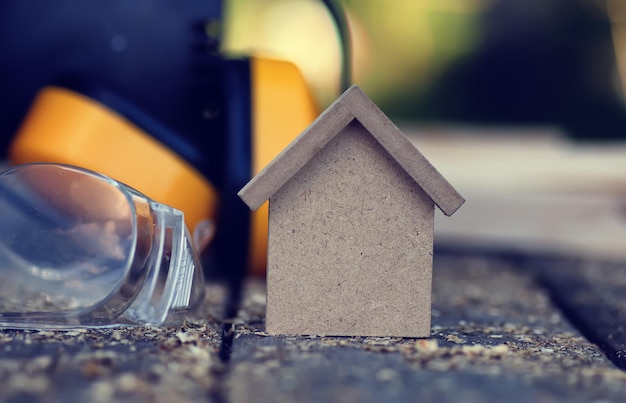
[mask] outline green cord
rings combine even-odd
[[[352,47],[348,23],[344,9],[339,3],[339,1],[329,0],[322,0],[333,20],[338,34],[340,43],[341,59],[340,92],[343,92],[351,86],[352,82]]]

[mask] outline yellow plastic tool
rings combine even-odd
[[[318,116],[319,112],[307,85],[297,67],[289,62],[258,58],[251,60],[252,103],[253,118],[252,157],[253,177],[272,160],[298,135]],[[268,207],[267,203],[253,213],[251,218],[250,271],[257,275],[264,275],[266,266],[268,226]]]
[[[211,183],[187,161],[116,112],[88,97],[64,88],[50,86],[41,90],[17,134],[10,150],[10,161],[15,164],[38,162],[51,162],[75,165],[105,174],[138,190],[154,200],[171,206],[184,212],[187,224],[192,232],[201,221],[208,219],[217,222],[219,196]],[[252,106],[252,178],[317,117],[318,109],[304,79],[296,66],[289,62],[258,58],[251,58],[250,63]],[[263,206],[251,216],[249,243],[249,266],[252,273],[262,276],[265,272],[267,244],[267,206]]]
[[[107,175],[136,189],[157,201],[171,206],[184,212],[186,223],[192,232],[198,223],[215,215],[217,202],[217,194],[212,185],[191,165],[139,128],[113,111],[92,99],[70,90],[57,87],[46,87],[40,91],[11,146],[9,158],[12,163],[17,164],[36,162],[54,162],[80,166]]]

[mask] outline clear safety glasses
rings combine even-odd
[[[181,320],[182,315],[200,304],[204,291],[202,268],[180,211],[153,201],[129,187],[94,172],[75,167],[56,164],[27,164],[12,168],[0,174],[0,327],[33,328],[99,327],[126,324],[158,325]]]

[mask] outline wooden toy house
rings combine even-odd
[[[465,201],[459,194],[410,142],[405,136],[358,87],[353,86],[340,97],[266,167],[238,193],[253,211],[269,199],[269,237],[268,242],[266,331],[273,334],[308,335],[345,335],[429,337],[430,331],[434,206],[438,207],[447,215],[453,214]]]

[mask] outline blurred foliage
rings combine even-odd
[[[354,48],[354,81],[360,85],[378,102],[383,104],[401,93],[418,94],[437,70],[464,54],[471,51],[480,35],[480,27],[477,18],[487,1],[483,0],[396,0],[384,3],[378,0],[345,0],[343,4],[349,16]],[[336,87],[339,68],[338,47],[334,28],[320,1],[314,0],[267,0],[263,1],[229,0],[227,6],[225,49],[237,53],[254,52],[288,59],[297,63],[313,85],[316,96],[322,104],[328,104],[337,96]]]
[[[459,57],[472,51],[478,42],[481,34],[481,29],[478,18],[487,2],[476,0],[424,0],[387,2],[383,7],[380,1],[365,0],[351,0],[345,2],[347,7],[363,24],[366,29],[370,55],[366,65],[356,67],[364,70],[364,74],[357,74],[357,81],[365,87],[382,105],[407,93],[417,98],[431,79],[437,76],[437,72]]]
[[[354,79],[392,118],[486,124],[558,125],[580,138],[622,138],[626,136],[626,113],[623,100],[626,87],[626,11],[625,0],[397,0],[385,2],[378,0],[343,0],[349,19],[353,41]],[[296,62],[311,85],[320,104],[324,106],[336,98],[339,67],[339,49],[334,28],[321,2],[316,0],[228,0],[225,49],[238,52],[261,51]]]

